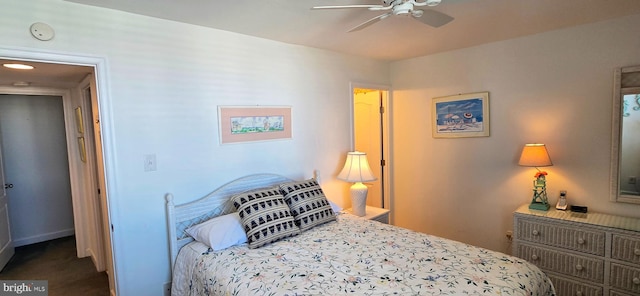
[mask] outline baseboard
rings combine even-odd
[[[42,242],[59,238],[70,236],[76,234],[73,228],[69,229],[53,232],[41,234],[24,238],[14,239],[12,244],[16,247]]]
[[[89,257],[90,257],[93,263],[95,268],[96,268],[97,272],[101,272],[106,270],[106,268],[104,266],[104,264],[100,264],[98,261],[97,253],[96,255],[94,251],[93,253],[93,249],[87,249],[87,253],[89,253]]]

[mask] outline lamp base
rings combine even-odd
[[[529,209],[539,210],[544,211],[548,211],[550,207],[551,206],[547,203],[537,202],[533,202],[529,205]]]
[[[350,192],[352,205],[352,214],[356,215],[361,217],[366,215],[366,200],[368,191],[368,187],[360,182],[358,182],[353,184],[350,188]]]

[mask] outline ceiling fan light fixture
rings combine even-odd
[[[389,11],[385,13],[369,19],[348,30],[348,32],[353,32],[361,30],[373,24],[390,16],[410,16],[415,19],[424,24],[436,28],[442,26],[452,21],[454,18],[450,16],[432,9],[420,10],[422,9],[414,9],[415,7],[430,6],[435,6],[441,3],[443,0],[379,0],[385,5],[345,5],[323,6],[316,6],[311,9],[335,9],[358,8],[366,8],[372,11]]]
[[[396,15],[408,15],[413,9],[413,3],[411,2],[405,2],[401,4],[399,4],[393,7],[393,14]]]

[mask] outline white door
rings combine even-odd
[[[361,90],[354,93],[354,116],[355,150],[366,153],[369,164],[377,180],[363,183],[368,186],[367,205],[378,207],[382,207],[383,190],[382,187],[384,177],[381,162],[383,158],[382,153],[382,140],[381,95],[381,91],[375,90]]]
[[[6,265],[15,252],[11,237],[9,221],[9,212],[7,204],[7,197],[6,190],[12,188],[12,184],[5,184],[2,156],[2,150],[1,135],[0,137],[0,271]]]
[[[89,80],[90,84],[88,88],[84,88],[84,92],[83,96],[85,100],[89,99],[92,111],[90,123],[92,124],[94,141],[92,141],[92,146],[95,156],[98,194],[102,223],[100,223],[102,227],[106,262],[106,271],[108,275],[110,290],[112,295],[116,295],[116,277],[113,259],[113,253],[111,235],[111,227],[106,188],[106,180],[105,169],[103,159],[101,128],[98,105],[98,95],[95,80],[93,74]]]
[[[0,98],[0,125],[3,142],[3,163],[7,181],[15,186],[8,192],[8,204],[12,239],[15,247],[72,235],[74,234],[74,227],[67,145],[62,97],[56,96],[31,96],[2,94]]]

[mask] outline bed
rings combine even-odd
[[[519,258],[454,241],[354,216],[339,210],[326,199],[316,179],[297,181],[275,174],[258,174],[243,177],[227,183],[206,196],[185,204],[175,205],[171,194],[166,195],[166,205],[172,272],[172,295],[461,295],[556,295],[550,279],[535,266]],[[264,205],[274,206],[276,214],[263,216]],[[290,217],[282,213],[288,206]]]

